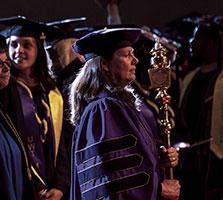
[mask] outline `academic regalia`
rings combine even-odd
[[[178,136],[185,142],[189,142],[191,145],[210,139],[211,122],[212,116],[213,97],[215,84],[220,71],[217,68],[217,63],[212,63],[212,64],[198,68],[193,71],[186,76],[184,82],[184,88],[181,97],[181,119],[178,131]],[[222,160],[218,159],[214,153],[210,149],[210,141],[182,152],[182,165],[180,170],[182,185],[182,192],[184,200],[197,199],[201,200],[206,199],[219,199],[208,197],[212,190],[218,189],[223,187],[222,182],[223,175],[222,170],[223,164]],[[196,187],[191,185],[192,181]],[[213,194],[218,195],[215,191]]]
[[[62,98],[60,94],[57,90],[51,90],[47,92],[44,90],[43,86],[38,86],[34,88],[30,88],[23,83],[12,78],[7,88],[3,91],[2,98],[3,103],[13,122],[23,142],[28,155],[29,163],[30,161],[34,184],[37,191],[38,191],[53,187],[55,183],[54,181],[56,159],[59,143],[62,125],[62,108],[63,110]],[[13,96],[13,99],[9,98]]]
[[[61,35],[55,40],[51,42],[51,38],[47,38],[48,47],[48,51],[53,62],[52,69],[54,73],[57,86],[63,97],[64,107],[64,112],[62,132],[61,137],[57,160],[57,166],[61,166],[59,170],[57,170],[56,175],[57,179],[61,180],[63,186],[66,182],[66,186],[70,184],[70,165],[72,138],[74,127],[68,120],[69,113],[68,96],[69,90],[69,86],[75,78],[79,70],[82,65],[81,61],[77,58],[73,58],[71,51],[71,45],[74,43],[75,39],[79,37],[80,31],[75,31],[75,27],[79,26],[81,22],[85,23],[83,22],[87,19],[84,17],[80,17],[82,18],[77,18],[65,19],[61,21],[56,21],[47,23],[48,26],[53,26],[59,28],[61,31]],[[63,196],[63,199],[69,199],[69,188],[67,188]],[[64,179],[64,171],[66,171],[68,178]],[[56,186],[61,188],[61,184]],[[64,162],[68,163],[64,166]]]
[[[2,123],[0,123],[0,164],[1,162],[0,169],[0,189],[1,199],[8,200],[22,200],[23,198],[23,176],[22,161],[22,157],[21,152],[17,144],[6,129],[4,127]]]
[[[60,169],[69,164],[65,162],[60,166],[56,166],[57,157],[61,134],[63,114],[63,100],[59,91],[56,87],[48,72],[47,57],[44,47],[44,41],[46,37],[54,37],[61,32],[57,29],[38,22],[32,21],[23,16],[16,16],[14,17],[4,18],[0,19],[0,23],[4,25],[6,29],[4,35],[11,41],[11,36],[26,37],[31,37],[35,39],[37,45],[35,47],[38,52],[38,55],[35,61],[33,72],[34,79],[39,83],[33,86],[26,85],[24,79],[18,80],[20,71],[15,66],[11,66],[11,72],[12,78],[6,90],[6,96],[3,96],[5,106],[23,142],[28,155],[28,158],[31,165],[33,185],[38,196],[44,195],[47,191],[53,188],[59,189],[64,193],[68,186],[66,180],[69,179],[67,171],[63,170],[63,180],[58,180],[59,177],[55,175]]]
[[[108,91],[100,92],[97,97],[88,104],[84,111],[79,124],[74,133],[74,137],[72,151],[72,169],[72,173],[71,194],[70,199],[85,199],[89,200],[102,199],[112,199],[119,200],[126,199],[130,200],[145,199],[157,199],[157,195],[159,178],[159,170],[158,166],[156,145],[154,142],[154,136],[148,123],[142,114],[119,97],[110,95]]]
[[[34,195],[32,190],[31,177],[31,171],[26,152],[23,144],[20,137],[13,124],[11,120],[2,107],[1,104],[0,113],[0,163],[1,161],[0,170],[0,189],[1,199],[7,200],[11,200],[36,199]]]
[[[31,178],[30,167],[28,161],[26,152],[25,152],[23,143],[9,116],[3,106],[0,102],[0,199],[7,200],[18,200],[31,199],[35,200],[35,199],[32,193],[31,182],[30,183]],[[0,34],[0,53],[2,60],[0,60],[1,75],[0,98],[2,98],[2,93],[7,86],[8,85],[8,81],[5,82],[6,79],[2,75],[5,73],[9,73],[10,63],[7,58],[7,52],[8,48],[6,43],[6,39]]]

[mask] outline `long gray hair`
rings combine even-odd
[[[69,98],[70,110],[70,118],[71,122],[76,126],[78,122],[84,109],[90,100],[92,100],[98,93],[101,89],[103,83],[102,78],[102,73],[103,75],[100,65],[100,57],[98,56],[86,62],[84,66],[81,69],[76,78],[71,85],[70,90]]]
[[[95,98],[102,89],[106,89],[111,94],[118,97],[123,99],[128,102],[139,110],[141,102],[138,97],[138,95],[134,94],[134,90],[130,86],[122,87],[118,87],[117,82],[110,74],[101,67],[101,59],[106,59],[99,56],[89,59],[81,69],[76,78],[73,82],[70,87],[69,101],[70,107],[70,120],[75,126],[78,124],[82,114],[85,108],[89,102]]]

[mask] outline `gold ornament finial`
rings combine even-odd
[[[168,53],[167,49],[162,46],[160,42],[159,38],[157,38],[154,47],[150,52],[151,56],[151,67],[148,71],[151,84],[151,89],[155,89],[157,92],[157,94],[155,98],[159,107],[159,122],[162,133],[164,133],[164,138],[166,142],[167,147],[171,147],[170,136],[173,126],[170,119],[169,113],[169,109],[171,98],[169,94],[168,96],[167,90],[170,86],[171,80],[171,76],[170,61],[168,58],[167,53]],[[168,178],[173,179],[173,169],[169,168],[168,174]]]

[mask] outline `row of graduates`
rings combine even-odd
[[[208,15],[185,20],[187,23],[195,25],[193,29],[193,37],[189,38],[189,55],[187,60],[189,72],[184,75],[178,105],[178,109],[176,119],[176,127],[175,142],[183,141],[185,146],[190,147],[183,150],[180,155],[179,176],[181,178],[183,199],[221,199],[223,196],[223,185],[222,181],[223,175],[222,171],[223,163],[222,135],[221,131],[222,121],[222,67],[223,53],[222,48],[223,42],[222,31],[223,25],[222,21],[223,17],[221,16]],[[192,181],[197,187],[191,186]]]
[[[170,53],[176,51],[176,58],[173,53],[170,57],[172,60],[172,78],[171,85],[168,92],[172,97],[172,105],[175,115],[175,125],[172,136],[172,141],[180,152],[179,159],[179,164],[175,173],[176,177],[180,180],[181,188],[181,199],[214,199],[218,200],[222,198],[223,194],[223,185],[222,180],[223,176],[222,169],[223,165],[222,132],[222,67],[223,53],[222,48],[223,42],[222,31],[223,29],[222,16],[208,15],[203,15],[199,13],[193,13],[176,20],[170,24],[171,27],[166,28],[166,33],[159,35],[161,42],[164,37],[170,38],[169,44],[166,45]],[[138,77],[140,82],[148,88],[150,80],[145,75],[147,70],[143,66],[149,65],[147,58],[151,57],[146,49],[142,51],[138,55],[141,61],[137,70],[140,75]],[[179,48],[172,44],[173,39],[181,44]],[[151,41],[147,44],[151,50]],[[150,91],[150,97],[154,93]],[[194,188],[193,182],[196,186]]]
[[[15,26],[10,32],[8,45],[4,44],[7,41],[1,37],[1,45],[2,53],[5,57],[1,58],[1,77],[5,83],[5,87],[1,89],[1,122],[2,126],[1,133],[2,138],[1,142],[1,166],[4,170],[1,171],[1,193],[3,199],[60,199],[63,193],[65,193],[69,183],[69,178],[67,174],[67,170],[55,169],[57,159],[60,155],[59,146],[62,129],[63,111],[63,99],[53,80],[50,76],[48,72],[47,58],[43,44],[39,34],[38,29],[30,30],[30,26]],[[63,173],[63,179],[59,178],[61,170]],[[61,167],[67,167],[66,162]]]
[[[173,97],[172,102],[172,107],[175,113],[175,126],[172,136],[172,140],[175,144],[174,146],[179,149],[179,164],[175,172],[175,176],[180,180],[181,188],[181,198],[186,200],[193,199],[213,199],[220,200],[223,196],[223,185],[222,181],[223,175],[222,169],[223,165],[222,136],[221,130],[222,122],[222,67],[223,53],[222,49],[223,41],[222,31],[223,25],[222,21],[223,17],[214,15],[203,15],[199,13],[193,13],[176,20],[169,25],[173,26],[164,35],[179,42],[181,46],[177,51],[177,55],[172,61],[172,86],[168,89],[169,94]]]
[[[208,125],[209,119],[200,119],[200,117],[194,118],[195,114],[204,115],[202,116],[210,117],[210,113],[206,114],[206,111],[209,112],[212,110],[212,101],[208,101],[211,106],[207,108],[205,105],[201,110],[197,105],[201,105],[201,102],[205,102],[202,97],[195,98],[194,92],[190,93],[190,90],[183,90],[187,94],[188,98],[184,97],[184,98],[181,104],[183,107],[179,110],[175,109],[177,110],[177,117],[179,112],[179,121],[177,121],[176,134],[174,134],[178,137],[174,140],[179,141],[177,140],[191,143],[198,143],[203,141],[207,141],[206,146],[205,147],[201,145],[197,146],[197,149],[191,148],[186,152],[182,152],[182,158],[183,156],[182,162],[180,166],[181,167],[179,171],[179,177],[181,181],[182,189],[181,193],[183,194],[182,197],[184,199],[203,199],[207,198],[212,199],[219,199],[222,192],[221,175],[221,171],[222,161],[211,152],[209,147],[210,143],[210,122]],[[54,144],[49,145],[50,139],[46,139],[51,134],[46,134],[46,128],[49,132],[51,126],[51,128],[56,126],[56,131],[61,130],[60,123],[58,123],[58,117],[62,112],[61,107],[62,109],[61,101],[59,100],[55,103],[58,105],[54,107],[57,109],[53,109],[56,113],[54,116],[57,116],[55,125],[49,125],[49,127],[45,125],[44,121],[50,120],[44,117],[44,115],[48,116],[45,101],[50,106],[51,110],[53,105],[50,105],[50,97],[41,97],[40,92],[41,94],[43,89],[49,92],[53,87],[55,90],[53,81],[48,82],[51,78],[46,76],[45,78],[40,78],[41,82],[41,88],[36,89],[29,85],[29,81],[28,84],[28,91],[26,85],[25,88],[29,95],[31,91],[31,93],[35,102],[37,106],[37,116],[35,115],[38,126],[41,124],[40,137],[44,147],[44,152],[35,153],[36,149],[34,148],[41,149],[37,146],[42,146],[39,144],[33,144],[33,140],[32,136],[27,136],[28,146],[28,153],[33,163],[31,163],[32,169],[34,174],[40,174],[40,176],[37,176],[34,184],[38,191],[41,191],[42,198],[55,199],[57,198],[60,199],[62,195],[62,193],[65,194],[64,199],[68,198],[69,194],[69,189],[70,171],[69,166],[71,153],[70,151],[73,131],[74,127],[65,120],[64,122],[63,131],[62,137],[54,136],[53,137],[61,139],[60,146],[57,156],[58,167],[55,170],[53,166],[54,166],[56,160],[52,160],[52,155],[57,152],[55,147],[59,145],[59,142],[52,140]],[[193,52],[197,50],[197,55],[195,55],[196,60],[202,63],[208,64],[219,60],[219,36],[219,30],[213,32],[213,28],[209,29],[205,28],[199,28],[199,32],[195,31],[198,36],[196,40],[198,45],[193,48]],[[9,114],[12,119],[13,123],[18,130],[18,134],[24,128],[28,133],[30,129],[30,124],[34,124],[30,116],[27,116],[28,121],[26,127],[24,124],[24,116],[22,116],[21,112],[14,112],[20,109],[12,107],[14,106],[18,106],[21,100],[16,100],[19,102],[15,103],[16,99],[16,91],[12,83],[11,86],[1,91],[1,98],[3,97],[3,103],[5,108],[4,112]],[[80,69],[80,65],[84,62],[84,58],[80,54],[75,54],[74,58],[79,58],[73,60],[73,64],[67,61],[65,65],[70,64],[68,68],[67,67],[62,71],[59,70],[60,76],[57,77],[59,89],[64,93],[64,99],[66,105],[67,99],[67,83],[71,83],[76,75],[76,70]],[[135,51],[135,52],[139,58],[144,52],[146,54],[146,58],[144,57],[138,61],[134,61],[138,65],[136,70],[141,74],[145,72],[145,68],[143,69],[140,67],[145,67],[145,64],[148,64],[148,59],[149,57],[148,52],[148,48],[145,48],[143,44],[143,51]],[[145,114],[149,120],[149,126],[152,130],[152,133],[154,134],[158,133],[156,121],[154,119],[154,113],[151,112],[151,108],[157,110],[157,107],[151,106],[155,104],[149,103],[150,109],[142,109],[147,112]],[[204,72],[213,72],[216,76],[211,76],[214,74],[210,74],[210,77],[206,77],[204,82],[209,86],[210,81],[213,77],[217,78],[221,71],[217,68],[210,68],[212,69]],[[70,199],[78,199],[81,195],[80,189],[72,192]],[[200,68],[196,68],[196,72],[189,73],[187,77],[191,78],[189,81],[194,80],[196,83],[196,79],[191,77],[191,74],[195,75],[197,73],[203,72]],[[193,87],[197,87],[195,94],[198,94],[198,91],[200,91],[200,81],[198,80],[199,84],[191,82],[189,88]],[[144,92],[141,87],[136,87],[140,90],[141,97],[146,97],[146,102],[148,103],[148,91]],[[137,199],[136,196],[143,197],[147,195],[143,192],[136,191],[137,195],[134,197],[134,193],[135,192],[131,193],[132,198]],[[203,53],[204,56],[199,58],[200,55],[202,55],[201,46],[201,44],[209,46],[209,48],[202,48],[207,50],[207,54],[204,55],[204,50]],[[50,170],[47,172],[42,168],[39,165],[44,162],[47,163],[47,166],[51,166],[52,168],[46,167]],[[167,192],[167,198],[178,199],[178,193],[172,194],[174,196],[170,197],[172,195]],[[59,91],[56,89],[53,93],[53,98],[57,97],[62,100],[60,96]],[[69,54],[67,50],[65,53],[59,54],[69,59],[70,52]],[[31,36],[35,38],[40,38],[41,33],[36,34],[36,30],[33,36],[33,32]],[[30,191],[29,187],[24,187],[28,189],[25,193],[26,195],[29,194],[33,195],[34,193]],[[197,130],[195,131],[190,130],[198,126],[204,131]],[[196,187],[191,187],[191,183],[196,181],[198,186]],[[91,199],[95,199],[97,198],[91,194],[86,198]],[[212,85],[209,91],[211,96],[214,90]],[[87,138],[82,138],[77,144],[81,144]],[[91,146],[97,142],[91,140],[93,138],[88,138],[91,142]],[[74,38],[68,42],[70,46],[74,42]],[[17,40],[11,44],[15,45],[14,48],[18,45]],[[205,97],[207,94],[207,87],[203,91]],[[195,126],[194,124],[190,125],[189,123],[195,123],[194,119],[198,120]],[[71,175],[75,180],[75,174],[73,170]],[[27,60],[24,57],[17,60],[18,62],[22,62],[21,59]],[[143,78],[138,80],[141,81],[142,85],[147,85],[143,82]],[[16,34],[21,34],[20,30],[15,30]],[[127,195],[126,197],[113,197],[116,198],[131,198]],[[194,99],[195,99],[199,102],[194,106]],[[28,41],[25,41],[24,46],[29,45]],[[23,196],[22,199],[31,199],[34,197],[28,198]],[[42,154],[49,155],[45,158],[43,158]],[[106,138],[102,138],[98,143],[102,142]],[[12,30],[9,31],[12,36],[14,34]],[[22,34],[24,34],[24,23],[23,25]],[[212,53],[213,51],[213,55],[210,55],[209,51],[210,49]],[[16,82],[21,83],[21,80],[17,79]],[[172,161],[173,167],[177,163]],[[177,189],[179,191],[179,185],[175,185]],[[110,196],[110,193],[106,191],[106,195]],[[16,72],[10,72],[13,73],[13,76],[16,76]],[[208,128],[203,126],[203,124],[207,124]],[[29,34],[30,35],[30,26],[28,26]],[[14,98],[9,98],[12,93]],[[36,159],[36,154],[41,157]],[[210,33],[212,33],[214,37],[210,37]],[[71,186],[76,188],[73,182]],[[111,193],[115,192],[111,189],[109,189]],[[177,157],[176,154],[170,158]],[[101,52],[96,52],[96,54],[101,54]],[[186,82],[189,78],[184,78]],[[215,80],[211,83],[215,85]],[[93,100],[88,100],[87,104]],[[194,109],[189,109],[192,105]],[[47,182],[47,186],[42,183]],[[211,39],[218,38],[216,41]],[[192,114],[191,110],[196,111]],[[60,120],[64,117],[67,118],[65,114]],[[90,53],[94,52],[92,48]],[[67,110],[67,104],[64,109]],[[83,135],[87,135],[87,133],[82,133]],[[39,194],[37,194],[37,199],[39,198]],[[33,29],[33,25],[32,23],[31,29]],[[193,76],[199,78],[200,76],[196,75],[198,76]],[[72,168],[73,169],[76,164],[76,162]],[[201,73],[202,77],[205,74]],[[201,132],[201,135],[196,135]],[[198,138],[193,139],[193,136]],[[213,165],[215,170],[212,170]],[[40,171],[45,171],[45,174]],[[210,47],[213,47],[212,51]],[[23,88],[23,82],[21,85]],[[206,84],[202,84],[203,87]],[[188,102],[192,102],[189,105]],[[186,119],[187,114],[189,116]],[[118,118],[117,116],[117,120],[121,120]],[[53,122],[47,122],[50,124]],[[32,130],[34,126],[32,126],[31,128]],[[206,134],[203,134],[205,130]],[[82,135],[80,133],[76,135]],[[51,145],[51,151],[49,148]],[[36,170],[34,167],[32,166],[36,166]],[[214,171],[217,174],[213,174]],[[211,174],[211,178],[208,175]],[[46,179],[48,181],[42,181]],[[102,96],[106,99],[107,97]],[[26,109],[25,108],[19,108],[21,109]],[[17,188],[22,188],[20,187],[14,187]],[[102,191],[105,190],[103,187]],[[86,48],[84,45],[84,50]],[[213,69],[218,69],[216,71]],[[210,73],[205,73],[206,75]],[[29,91],[30,87],[32,89]],[[109,88],[110,90],[114,88]],[[113,139],[118,139],[114,137]],[[216,169],[216,165],[217,167],[218,171]],[[102,181],[103,183],[107,181]],[[70,76],[70,79],[67,77]],[[41,120],[38,120],[39,117]],[[139,62],[143,61],[143,63]],[[147,103],[146,107],[148,107]],[[60,110],[56,110],[59,108]],[[22,111],[22,113],[26,111]],[[72,157],[74,157],[74,153]],[[211,179],[210,181],[207,179]],[[35,133],[32,134],[36,135]],[[16,62],[16,56],[15,59]],[[23,123],[20,122],[23,121]],[[193,176],[190,175],[193,174]],[[203,180],[206,179],[206,181]],[[48,189],[51,188],[51,190]],[[147,192],[150,193],[150,191]],[[210,191],[210,193],[207,192]],[[31,80],[26,80],[27,81]]]
[[[178,154],[174,148],[163,149],[158,152],[156,148],[157,127],[151,111],[141,113],[139,107],[141,105],[138,97],[132,93],[132,88],[125,87],[135,79],[135,70],[138,60],[134,55],[132,46],[139,37],[141,30],[137,28],[121,28],[96,31],[91,33],[76,46],[76,51],[82,53],[94,53],[98,55],[90,59],[82,69],[72,85],[81,84],[80,78],[88,78],[93,88],[97,88],[97,92],[86,99],[81,99],[81,104],[74,101],[72,105],[73,117],[73,124],[69,124],[63,112],[64,108],[62,96],[50,74],[48,69],[46,52],[44,46],[43,30],[48,30],[45,25],[28,20],[22,16],[16,18],[2,19],[1,23],[10,27],[7,31],[7,39],[1,38],[1,155],[1,194],[3,199],[74,199],[87,199],[110,198],[121,199],[139,199],[143,198],[156,199],[161,195],[169,199],[178,199],[180,186],[177,180],[160,180],[160,167],[158,153],[162,154],[163,166],[174,167],[178,164]],[[73,99],[82,97],[87,98],[83,95],[87,90],[86,86],[73,90]],[[100,75],[102,80],[97,77],[101,67],[102,53],[105,64],[104,74]],[[84,111],[91,112],[94,116],[89,118],[85,117]],[[78,54],[78,62],[80,65],[83,57]],[[73,125],[78,126],[75,130],[80,132],[73,135],[74,129]],[[105,56],[104,52],[108,55],[114,55],[112,59]],[[151,118],[151,122],[145,120],[145,116]],[[71,155],[71,143],[73,139],[72,158]],[[117,39],[113,45],[112,36]],[[67,73],[74,76],[74,71]],[[67,102],[66,92],[63,97]],[[117,169],[117,162],[122,164]],[[72,169],[69,168],[72,159]],[[93,168],[88,173],[88,167]],[[86,123],[86,127],[79,129]],[[101,81],[98,85],[96,79]],[[72,180],[70,193],[70,180]],[[123,70],[119,68],[125,66]],[[102,108],[96,110],[98,106]],[[76,170],[81,170],[78,174]],[[85,171],[86,175],[81,175]],[[7,45],[3,42],[7,41]]]

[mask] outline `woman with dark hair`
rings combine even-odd
[[[130,83],[135,80],[135,71],[138,60],[135,56],[133,46],[140,34],[140,29],[136,28],[116,28],[112,29],[104,29],[92,32],[76,41],[74,48],[77,52],[84,54],[88,60],[81,70],[72,84],[70,94],[71,116],[71,120],[76,127],[73,138],[72,161],[71,200],[77,200],[84,199],[93,200],[98,199],[133,200],[142,199],[153,200],[158,199],[158,190],[164,198],[175,200],[179,198],[179,194],[180,186],[177,180],[165,180],[160,184],[158,153],[155,135],[152,130],[151,123],[146,119],[141,111],[142,107],[141,100],[135,93]],[[170,167],[176,166],[178,161],[178,154],[174,148],[168,148],[164,154],[166,165]]]
[[[25,150],[24,145],[9,116],[3,106],[0,102],[0,189],[1,199],[8,200],[13,200],[34,199],[33,195],[31,191],[31,179],[30,166],[27,159],[27,155]],[[10,69],[11,63],[8,57],[8,48],[4,37],[0,35],[0,88],[1,92],[6,88],[9,83],[10,77]]]
[[[56,165],[57,157],[59,155],[58,150],[62,126],[63,108],[63,102],[62,97],[55,85],[48,72],[47,59],[46,53],[44,47],[44,40],[48,33],[45,25],[25,19],[27,18],[19,17],[18,18],[2,19],[0,23],[12,26],[11,27],[8,32],[7,40],[9,48],[9,56],[12,62],[11,73],[12,79],[7,90],[7,94],[4,95],[4,103],[11,118],[17,130],[21,137],[27,152],[31,167],[34,183],[34,189],[37,194],[37,199],[43,198],[50,199],[61,199],[68,185],[69,181],[65,174],[64,175],[63,179],[57,180],[58,174],[59,173],[66,173],[65,170],[58,169]],[[67,167],[65,162],[63,167]]]

